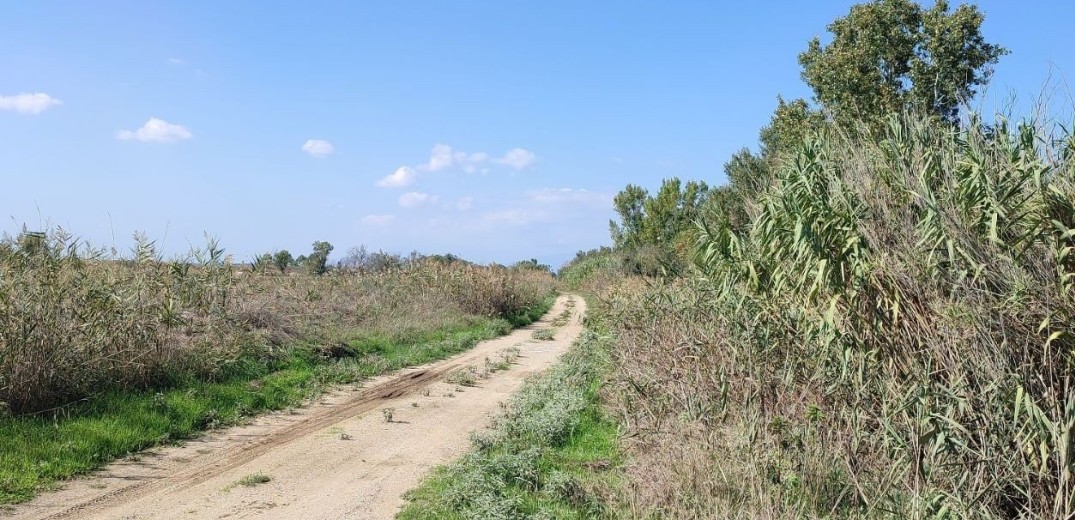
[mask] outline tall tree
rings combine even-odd
[[[323,241],[317,241],[313,243],[313,251],[305,260],[305,266],[310,274],[320,275],[327,272],[327,260],[329,255],[334,248],[330,243]]]
[[[611,221],[610,226],[613,238],[618,247],[658,246],[669,249],[681,249],[685,240],[690,239],[685,234],[694,230],[694,221],[700,214],[709,192],[708,184],[700,181],[690,181],[684,184],[678,178],[664,179],[656,195],[650,196],[647,190],[635,185],[629,185],[614,198],[614,206],[620,217],[620,222]]]
[[[909,0],[879,0],[853,6],[848,15],[831,23],[828,27],[833,36],[831,43],[824,45],[815,37],[799,57],[804,81],[814,90],[816,100],[839,120],[850,122],[861,120],[876,126],[886,115],[911,107],[931,113],[950,122],[957,120],[960,103],[974,96],[977,87],[986,83],[998,58],[1008,53],[1005,48],[986,42],[980,30],[985,16],[977,7],[965,4],[952,11],[945,0],[938,0],[929,11]]]
[[[613,198],[614,207],[620,218],[620,222],[610,221],[610,232],[616,246],[621,248],[638,245],[642,231],[644,212],[644,205],[649,196],[647,190],[634,184],[629,184]]]
[[[778,97],[778,104],[772,116],[769,124],[760,131],[759,140],[761,155],[769,162],[773,162],[777,157],[789,152],[795,153],[801,144],[810,134],[819,130],[826,124],[825,118],[821,111],[811,107],[807,101],[802,99],[797,99],[787,102],[782,97]]]

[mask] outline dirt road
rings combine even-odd
[[[481,428],[527,377],[553,364],[579,335],[586,302],[581,297],[561,296],[543,320],[447,360],[402,371],[368,381],[359,389],[338,389],[304,409],[267,415],[254,420],[251,424],[218,431],[176,447],[160,448],[114,464],[93,475],[67,483],[63,489],[45,494],[8,512],[15,519],[248,519],[339,519],[392,518],[402,503],[401,494],[415,486],[431,467],[451,460],[468,448],[469,432]],[[486,357],[496,360],[501,349],[517,347],[521,355],[510,368],[479,380],[473,388],[444,382],[445,375],[468,366],[483,367]],[[533,339],[533,330],[553,327],[551,321],[568,309],[572,319],[556,330],[552,341]],[[392,422],[387,422],[383,409],[394,408]]]

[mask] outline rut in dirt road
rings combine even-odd
[[[335,391],[303,410],[266,415],[247,425],[208,434],[179,447],[164,448],[141,454],[139,459],[115,463],[89,477],[72,481],[62,490],[45,494],[12,510],[11,519],[139,519],[246,518],[328,519],[391,518],[403,503],[401,495],[418,483],[430,467],[452,460],[467,449],[470,432],[481,427],[528,377],[553,364],[578,336],[585,311],[585,300],[576,296],[560,296],[548,314],[534,324],[497,339],[487,341],[456,357],[369,380],[361,389]],[[470,387],[444,381],[448,374],[471,367],[479,368],[505,350],[518,348],[519,356],[507,370],[495,372]],[[553,340],[536,339],[533,332],[542,329],[554,329]],[[559,316],[569,316],[565,323],[552,324]]]

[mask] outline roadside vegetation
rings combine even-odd
[[[595,316],[612,340],[599,402],[618,428],[624,478],[601,499],[604,515],[626,518],[1069,518],[1075,516],[1075,323],[1075,138],[1066,125],[1052,124],[1047,107],[1027,120],[966,110],[964,105],[988,79],[990,68],[1008,51],[985,40],[980,31],[983,15],[976,7],[938,2],[930,9],[904,0],[880,0],[857,5],[829,26],[829,42],[811,41],[799,59],[814,100],[781,100],[755,151],[744,149],[726,163],[727,185],[712,187],[700,181],[666,180],[655,194],[630,185],[614,199],[619,218],[610,225],[614,247],[581,253],[560,271],[561,284],[593,296]]]
[[[805,144],[800,154],[755,201],[755,214],[746,230],[736,234],[718,220],[700,231],[697,270],[689,277],[659,281],[625,280],[608,293],[609,311],[619,342],[613,356],[618,389],[613,406],[636,446],[633,486],[624,494],[636,509],[675,517],[717,509],[748,517],[852,517],[1063,518],[1074,513],[1071,453],[1075,403],[1070,383],[1074,364],[1071,339],[1075,269],[1068,254],[1075,245],[1075,170],[1070,159],[1075,143],[1030,126],[985,128],[979,122],[959,130],[916,119],[896,119],[880,142],[823,135]]]
[[[22,501],[55,482],[151,446],[189,437],[202,430],[235,423],[261,411],[298,405],[330,384],[353,382],[390,370],[440,359],[539,318],[550,307],[553,281],[547,270],[473,265],[454,258],[380,255],[376,265],[367,262],[329,268],[324,261],[332,247],[321,241],[314,246],[314,268],[281,261],[282,267],[236,266],[213,241],[183,260],[164,260],[149,240],[141,239],[132,254],[124,256],[91,248],[59,230],[49,233],[24,233],[0,242],[0,504]]]
[[[409,504],[396,516],[402,519],[518,519],[524,518],[585,519],[606,516],[603,496],[613,489],[618,475],[613,469],[619,464],[616,425],[606,417],[599,404],[601,385],[608,367],[607,352],[610,338],[587,331],[557,365],[538,377],[527,382],[493,421],[493,428],[472,435],[472,451],[454,463],[436,469],[420,487],[408,493]]]

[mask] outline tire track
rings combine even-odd
[[[570,309],[577,323],[581,319],[585,303],[576,308],[567,301],[576,301],[576,297],[560,297],[550,312],[533,325],[516,330],[504,337],[484,342],[465,352],[448,359],[372,379],[369,387],[357,391],[340,402],[311,406],[309,413],[297,421],[268,427],[268,431],[254,440],[247,440],[244,435],[228,439],[226,430],[218,453],[191,461],[179,461],[180,457],[161,461],[160,467],[150,467],[148,475],[117,477],[110,475],[80,479],[71,487],[82,487],[81,496],[73,496],[65,500],[61,490],[49,504],[48,493],[14,510],[15,518],[55,519],[80,518],[107,515],[112,518],[111,512],[153,495],[179,496],[194,488],[266,456],[285,446],[308,437],[353,418],[361,416],[391,401],[415,394],[438,383],[450,372],[479,362],[493,354],[495,349],[513,344],[538,344],[530,337],[533,329],[547,327],[559,312]],[[122,487],[107,491],[98,489],[87,491],[96,477],[123,481]],[[122,464],[109,466],[113,473],[123,474]],[[573,333],[555,343],[574,341]],[[469,423],[468,430],[475,426]]]

